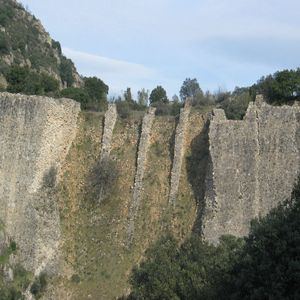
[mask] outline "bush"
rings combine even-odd
[[[224,275],[230,267],[236,261],[239,252],[243,244],[241,239],[230,236],[226,236],[222,237],[218,246],[214,246],[202,241],[200,236],[194,234],[180,246],[177,242],[170,234],[161,239],[152,247],[146,253],[146,258],[138,267],[133,270],[132,276],[130,281],[132,285],[132,292],[129,299],[198,299],[217,299],[217,287],[222,282]]]
[[[180,113],[180,109],[184,106],[182,105],[184,104],[175,102],[171,103],[165,103],[160,102],[156,103],[152,106],[156,107],[156,110],[155,114],[159,116],[168,115],[176,116],[177,115]]]
[[[59,85],[58,81],[50,76],[44,73],[40,74],[36,72],[31,70],[27,67],[13,66],[9,71],[6,76],[7,81],[8,85],[7,91],[14,93],[22,93],[32,95],[43,95],[57,92]]]
[[[108,159],[98,160],[92,170],[88,179],[88,186],[91,198],[96,202],[100,203],[113,193],[116,187],[119,176],[119,170],[117,164],[113,159],[107,158]]]
[[[102,80],[96,77],[87,77],[85,78],[84,79],[84,88],[88,95],[89,95],[90,101],[88,105],[90,109],[98,110],[102,110],[106,109],[107,105],[107,96],[109,88],[108,87]]]
[[[202,241],[199,236],[194,235],[179,246],[172,236],[168,235],[160,240],[146,252],[145,259],[138,267],[134,268],[131,278],[132,292],[128,299],[206,299],[210,300],[267,299],[300,299],[300,287],[299,282],[300,272],[300,179],[294,189],[291,199],[286,201],[273,210],[265,217],[252,221],[249,236],[242,239],[231,236],[224,236],[219,239],[219,244],[215,246]]]
[[[84,109],[87,107],[89,100],[90,99],[88,94],[84,89],[80,88],[79,88],[70,87],[65,89],[60,92],[60,96],[63,97],[69,98],[79,102],[81,105],[82,109]]]
[[[42,73],[40,76],[40,85],[42,86],[43,92],[47,94],[52,92],[53,93],[59,90],[59,82],[54,78],[46,74]]]
[[[131,104],[126,101],[116,101],[116,106],[118,114],[121,118],[125,119],[129,117],[132,110],[131,106],[129,105]]]
[[[5,54],[9,53],[9,42],[5,34],[6,33],[0,32],[0,53]]]
[[[221,291],[222,299],[300,299],[300,287],[299,283],[300,271],[300,179],[297,186],[294,189],[291,199],[286,201],[270,212],[266,217],[252,221],[249,236],[245,238],[245,246],[239,258],[233,266],[224,282],[225,284]]]
[[[51,188],[55,187],[57,174],[57,170],[56,168],[52,166],[44,175],[43,178],[43,186],[47,188]]]
[[[233,93],[231,97],[227,98],[222,102],[220,103],[220,107],[223,108],[228,119],[240,120],[243,119],[249,104],[249,102],[253,100],[248,90],[239,94],[235,93]]]
[[[52,40],[52,46],[53,48],[58,50],[59,55],[62,55],[62,51],[60,43],[58,41]]]
[[[64,56],[62,56],[61,59],[61,63],[59,68],[60,74],[60,76],[63,82],[67,84],[67,87],[71,87],[74,82],[73,73],[73,62],[69,59],[68,59]]]
[[[30,289],[30,292],[34,295],[36,299],[39,299],[42,295],[46,288],[47,284],[47,276],[45,273],[41,273],[35,280],[32,285]]]
[[[77,274],[73,274],[71,278],[71,280],[72,282],[77,284],[80,283],[80,276]]]
[[[0,17],[0,25],[5,26],[13,17],[15,13],[14,14],[14,9],[8,4],[1,4]]]

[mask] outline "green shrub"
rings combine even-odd
[[[249,102],[253,100],[248,90],[240,93],[232,93],[231,97],[227,98],[222,102],[220,104],[221,108],[223,108],[228,119],[240,120],[243,119],[249,104]]]
[[[78,284],[80,281],[80,276],[77,274],[73,274],[71,278],[71,281],[74,283]]]
[[[52,166],[44,175],[43,178],[43,186],[47,188],[51,188],[55,187],[57,174],[57,170],[56,168]]]
[[[10,50],[9,43],[9,42],[5,34],[6,33],[0,32],[0,53],[5,54],[9,53],[9,48]]]
[[[47,276],[45,273],[41,273],[35,280],[31,286],[30,291],[35,297],[37,299],[39,299],[42,295],[46,288],[47,284]]]
[[[99,203],[106,199],[110,195],[113,193],[116,187],[119,176],[119,170],[117,162],[109,158],[107,159],[97,161],[92,169],[90,174],[88,178],[88,187],[90,195],[90,198],[94,201]]]
[[[62,51],[60,43],[58,41],[52,40],[52,46],[53,48],[58,50],[59,55],[62,55]]]
[[[43,73],[41,74],[35,72],[26,67],[13,66],[7,73],[6,77],[8,84],[8,91],[14,93],[22,93],[32,95],[42,95],[56,92],[58,90],[59,84],[57,80],[48,75]]]
[[[64,56],[62,56],[61,59],[61,63],[59,67],[60,75],[61,78],[63,82],[67,84],[67,87],[71,87],[74,82],[73,73],[73,62],[69,59],[68,59]]]
[[[290,101],[299,100],[300,98],[300,68],[294,70],[287,70],[279,71],[273,74],[262,78],[255,84],[250,88],[251,95],[255,96],[257,94],[263,94],[269,103],[280,104],[284,104]]]
[[[69,98],[78,101],[81,105],[82,109],[84,109],[87,107],[89,100],[90,99],[88,94],[84,89],[80,88],[69,87],[69,88],[64,89],[60,92],[60,96],[63,97]]]
[[[152,106],[156,107],[156,115],[160,116],[167,115],[177,116],[180,112],[180,108],[184,107],[182,103],[173,102],[175,103],[165,103],[159,102],[157,103],[156,103]]]
[[[134,268],[131,278],[132,292],[128,299],[205,299],[209,300],[268,299],[300,299],[300,287],[299,283],[300,267],[300,179],[294,189],[291,199],[286,201],[273,210],[265,217],[252,221],[249,236],[242,239],[231,236],[221,236],[218,245],[209,244],[201,240],[201,236],[193,235],[179,246],[175,239],[169,235],[164,237],[146,251],[145,258],[138,267]]]
[[[130,103],[129,103],[125,101],[116,101],[116,105],[118,114],[121,118],[125,119],[129,117],[132,110],[131,107]]]
[[[146,259],[141,263],[139,267],[134,269],[131,279],[132,288],[132,292],[128,299],[187,299],[218,299],[217,294],[218,289],[216,287],[222,282],[224,274],[236,260],[239,252],[243,244],[242,240],[231,236],[226,236],[222,237],[218,246],[214,246],[202,241],[201,237],[197,235],[193,235],[180,246],[176,240],[169,234],[161,239],[152,247],[146,253]]]
[[[0,25],[5,26],[13,17],[15,13],[14,14],[14,9],[8,4],[1,4],[0,17]]]

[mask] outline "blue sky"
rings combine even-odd
[[[150,0],[25,0],[20,1],[40,20],[52,37],[61,43],[64,53],[75,62],[79,73],[88,76],[98,76],[110,86],[111,93],[118,93],[130,86],[134,93],[142,87],[151,90],[158,85],[162,85],[167,90],[169,97],[178,92],[185,77],[197,78],[202,89],[214,91],[220,88],[230,90],[237,86],[246,86],[253,83],[262,76],[283,69],[300,67],[300,0],[294,0]]]

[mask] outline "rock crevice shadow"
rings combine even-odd
[[[202,221],[203,213],[205,205],[204,199],[205,195],[205,185],[206,177],[209,161],[209,139],[208,135],[209,131],[209,119],[205,124],[202,130],[199,135],[194,138],[191,143],[191,154],[187,157],[186,168],[187,168],[188,180],[192,187],[193,192],[197,207],[197,214],[195,222],[194,221],[193,232],[196,233],[201,234],[202,230]]]

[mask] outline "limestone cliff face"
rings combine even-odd
[[[203,235],[208,241],[216,242],[219,236],[223,234],[230,234],[242,236],[247,234],[251,219],[260,215],[264,215],[284,199],[289,198],[300,168],[300,127],[299,123],[300,113],[300,107],[296,105],[290,106],[274,107],[263,102],[261,98],[257,98],[256,102],[250,104],[245,117],[242,121],[227,120],[223,110],[215,110],[210,124],[209,135],[210,164],[206,182],[206,188],[205,207],[203,219]]]
[[[183,240],[193,231],[202,233],[208,241],[216,242],[221,234],[233,234],[239,236],[247,234],[251,219],[268,211],[289,196],[299,171],[300,155],[300,106],[273,107],[260,100],[250,105],[243,121],[227,120],[223,110],[214,110],[209,127],[206,122],[211,110],[201,111],[193,109],[183,110],[177,127],[175,117],[155,116],[154,111],[124,120],[117,117],[116,108],[112,105],[106,113],[82,112],[79,117],[80,105],[71,100],[17,95],[0,92],[0,220],[4,222],[6,234],[15,240],[19,249],[17,259],[29,270],[33,271],[36,275],[45,270],[58,276],[44,299],[99,299],[114,299],[128,292],[128,278],[133,266],[137,264],[148,247],[168,230],[172,231],[177,238]],[[109,156],[118,165],[119,175],[118,184],[108,199],[100,204],[92,198],[91,185],[87,182],[96,163]],[[75,275],[81,279],[80,285],[71,279]],[[175,195],[174,201],[170,201],[170,195]]]
[[[77,117],[81,107],[75,102],[68,99],[53,99],[41,97],[16,95],[1,92],[0,97],[0,218],[4,223],[7,234],[15,240],[19,248],[20,260],[26,268],[36,273],[45,269],[54,270],[57,259],[60,236],[60,230],[59,213],[53,191],[60,176],[61,167],[76,133],[76,127]]]

